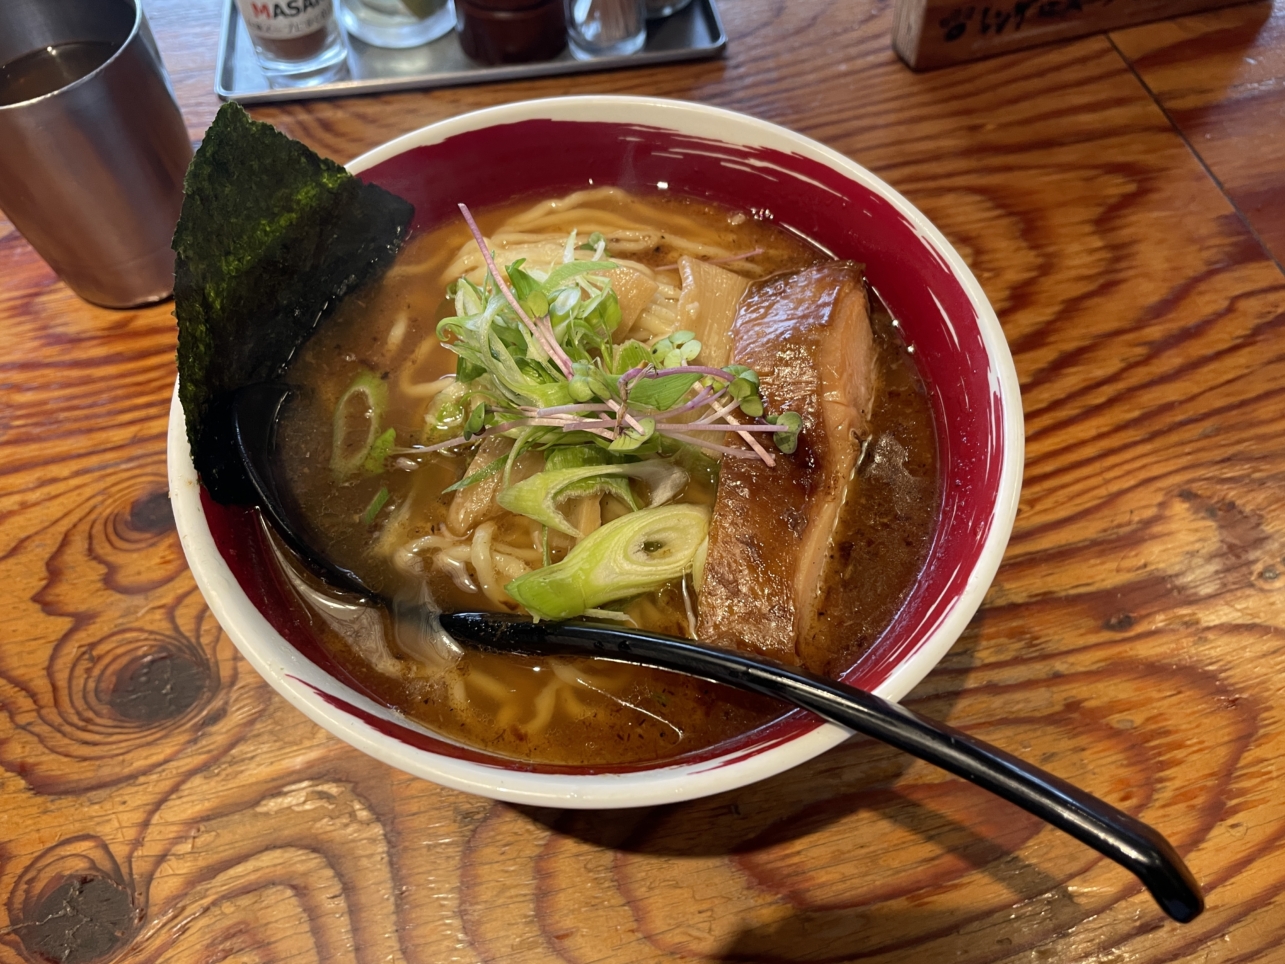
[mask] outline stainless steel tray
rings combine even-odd
[[[567,50],[552,61],[490,67],[475,63],[462,52],[453,32],[429,44],[403,50],[380,49],[349,37],[348,75],[334,81],[305,88],[271,86],[258,65],[246,29],[233,0],[226,1],[216,68],[215,92],[224,99],[247,103],[310,99],[419,88],[432,88],[716,57],[725,49],[727,37],[714,0],[692,0],[684,10],[650,24],[644,49],[632,55],[578,61]]]

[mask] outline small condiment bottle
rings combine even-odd
[[[456,27],[461,47],[470,58],[482,64],[509,64],[551,59],[563,51],[566,45],[566,30],[562,0],[456,0]]]
[[[333,0],[236,0],[261,68],[273,85],[298,86],[324,82],[334,78],[343,68],[348,53],[336,16]]]
[[[565,0],[565,15],[567,19],[569,48],[578,61],[631,55],[642,49],[646,40],[646,0]]]

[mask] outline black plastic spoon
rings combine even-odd
[[[534,623],[523,617],[490,613],[441,614],[441,625],[461,643],[497,651],[538,655],[585,655],[662,668],[759,693],[808,710],[833,723],[877,739],[975,783],[1061,829],[1136,875],[1167,914],[1183,924],[1200,915],[1205,904],[1196,880],[1168,841],[1153,828],[1062,780],[991,745],[865,691],[771,661],[671,637],[585,623]],[[280,474],[275,453],[278,418],[291,389],[273,381],[241,389],[230,401],[231,433],[258,505],[299,558],[332,586],[376,600],[382,599],[356,573],[339,565],[315,548],[319,542]]]
[[[974,783],[1059,828],[1136,875],[1169,917],[1186,924],[1201,913],[1205,904],[1197,881],[1169,842],[1152,827],[1059,778],[996,747],[870,693],[769,660],[671,637],[587,623],[534,623],[522,616],[476,612],[441,615],[441,625],[460,643],[494,651],[546,656],[559,655],[593,656],[670,670],[769,696],[810,711],[828,721],[879,740]]]
[[[269,519],[277,533],[302,562],[334,588],[375,599],[381,598],[355,572],[338,564],[316,548],[321,541],[307,521],[289,487],[281,475],[279,461],[276,457],[277,431],[282,410],[292,391],[286,383],[264,382],[243,387],[230,397],[227,407],[231,440],[238,451],[249,487],[248,495]]]

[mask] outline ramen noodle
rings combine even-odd
[[[671,674],[601,661],[522,658],[462,650],[436,627],[432,612],[486,609],[554,618],[582,616],[759,651],[832,675],[849,667],[891,622],[923,564],[938,512],[936,450],[929,404],[897,327],[854,265],[839,262],[771,221],[690,198],[601,187],[477,213],[485,254],[464,218],[413,236],[382,279],[353,295],[302,349],[286,375],[296,392],[281,421],[281,451],[292,489],[331,556],[392,602],[386,609],[332,592],[280,550],[281,569],[319,638],[371,694],[453,739],[511,757],[566,764],[631,765],[692,753],[771,720],[781,709],[761,698]]]

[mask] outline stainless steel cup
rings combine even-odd
[[[48,47],[87,42],[110,43],[118,48],[101,67],[46,95],[0,107],[0,208],[64,281],[85,300],[108,307],[127,307],[160,300],[173,292],[173,255],[170,244],[181,206],[183,177],[194,152],[156,46],[138,0],[0,0],[0,65]]]

